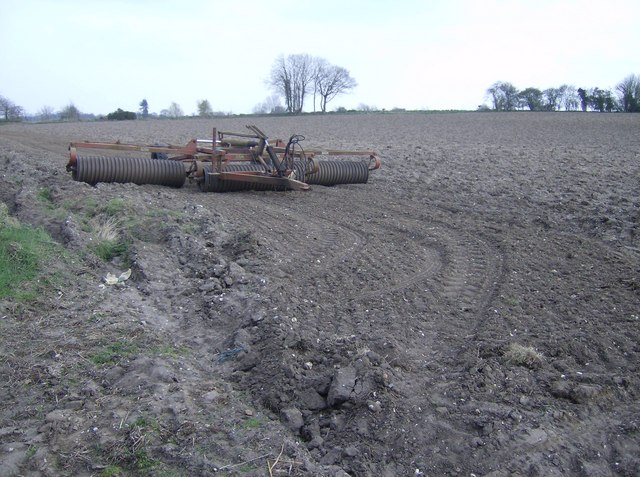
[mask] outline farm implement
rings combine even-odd
[[[244,190],[308,190],[314,184],[327,186],[352,183],[367,183],[370,171],[380,168],[381,162],[374,151],[356,151],[313,149],[304,150],[300,144],[305,138],[299,135],[292,135],[287,142],[277,140],[271,146],[266,135],[256,126],[247,126],[248,133],[223,132],[213,128],[212,139],[193,139],[184,146],[162,144],[146,145],[98,142],[74,142],[69,145],[70,158],[66,168],[71,173],[74,180],[94,185],[100,182],[155,184],[174,187],[182,187],[186,181],[195,182],[203,192],[222,192]],[[121,152],[122,156],[105,156],[79,155],[80,150],[104,150]],[[356,158],[360,160],[336,160],[338,156]],[[149,153],[147,158],[135,157],[135,153]]]

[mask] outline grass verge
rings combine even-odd
[[[59,247],[51,238],[45,230],[22,224],[9,216],[5,204],[0,203],[0,298],[8,298],[18,300],[25,300],[33,298],[36,292],[39,279],[44,277],[44,272],[47,264],[54,253]]]

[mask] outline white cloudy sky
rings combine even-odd
[[[496,81],[509,81],[521,90],[530,86],[542,89],[566,83],[584,87],[612,88],[629,74],[640,74],[640,0],[627,0],[263,0],[0,0],[0,93],[33,115],[46,105],[57,111],[72,101],[81,111],[104,115],[118,108],[137,111],[139,102],[146,97],[152,112],[158,112],[176,101],[188,115],[196,111],[196,101],[208,98],[214,110],[245,114],[271,94],[265,81],[278,54],[308,53],[348,69],[359,85],[352,93],[338,97],[328,106],[354,108],[361,104],[383,108],[474,109],[485,100],[486,89]]]

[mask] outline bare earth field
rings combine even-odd
[[[20,124],[0,126],[0,199],[19,222],[45,228],[59,246],[42,273],[37,299],[0,299],[0,476],[95,475],[203,476],[214,475],[277,476],[638,476],[640,466],[640,115],[583,113],[460,113],[456,114],[391,114],[32,125]],[[84,140],[182,144],[195,137],[210,138],[212,128],[242,132],[246,124],[256,124],[273,139],[306,135],[305,145],[379,150],[384,165],[364,184],[318,187],[306,192],[201,193],[193,183],[179,189],[147,185],[78,183],[65,170],[68,142]],[[105,226],[126,246],[110,260],[99,259],[94,245]],[[102,277],[132,269],[131,278],[117,285],[106,285]]]

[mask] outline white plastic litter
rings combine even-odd
[[[128,269],[128,270],[122,273],[118,276],[115,275],[109,272],[104,278],[105,283],[108,285],[113,285],[124,282],[125,281],[131,276],[131,269]]]

